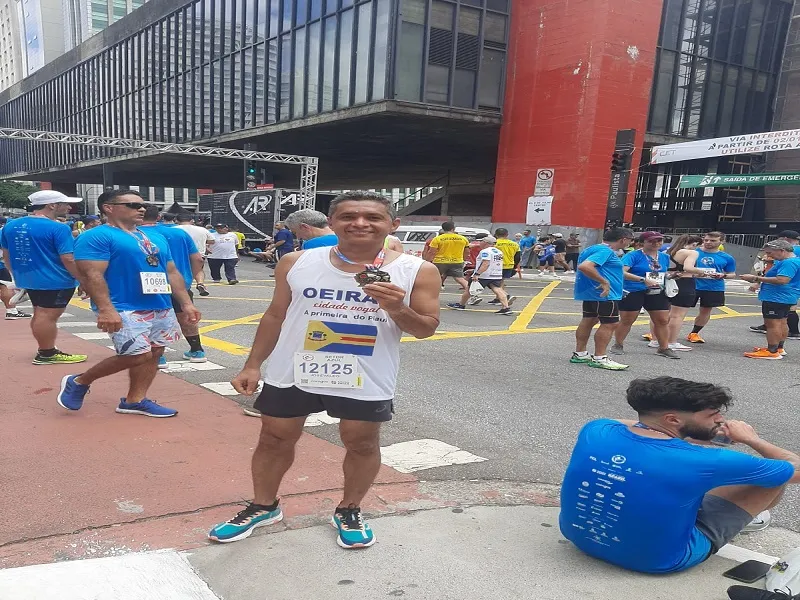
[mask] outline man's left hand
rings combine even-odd
[[[199,323],[201,316],[200,311],[192,304],[191,303],[182,306],[182,314],[186,315],[186,319],[191,323]]]
[[[406,291],[399,287],[389,282],[377,282],[363,286],[363,290],[378,303],[381,309],[388,311],[397,310],[403,308]]]

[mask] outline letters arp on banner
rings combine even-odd
[[[651,148],[651,164],[658,164],[718,156],[800,149],[800,129],[794,129],[750,134],[686,142],[655,147]]]

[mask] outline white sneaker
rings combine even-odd
[[[567,274],[573,274],[576,272],[573,270],[568,270],[564,273]]]
[[[690,351],[693,349],[691,347],[684,345],[678,342],[673,344],[669,344],[669,348],[676,351],[681,351],[685,352]]]
[[[751,532],[760,531],[765,529],[770,526],[771,519],[771,515],[769,511],[765,510],[757,515],[748,525],[744,527],[743,532]]]
[[[245,406],[243,408],[243,413],[248,416],[260,418],[263,414],[252,408]]]
[[[659,348],[659,344],[657,340],[651,340],[647,345],[648,348]]]

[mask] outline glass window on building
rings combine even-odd
[[[425,35],[425,16],[426,8],[424,0],[402,0],[401,9],[401,18],[398,45],[398,55],[396,69],[395,95],[397,99],[413,101],[421,101]]]
[[[502,108],[502,102],[503,78],[505,70],[505,52],[485,48],[483,51],[480,74],[478,96],[478,103],[480,107],[495,108]]]
[[[353,39],[353,10],[349,9],[340,13],[340,39],[338,47],[339,51],[338,93],[337,108],[347,107],[351,105],[351,73],[353,54],[352,55]]]

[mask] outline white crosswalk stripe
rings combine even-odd
[[[83,333],[77,332],[73,334],[76,335],[75,336],[85,340],[90,340],[109,339],[109,335],[104,332],[97,332]]]
[[[57,327],[60,328],[82,327],[86,327],[97,326],[95,321],[90,322],[84,321],[67,321],[65,322],[57,322]]]
[[[403,473],[411,473],[416,471],[445,466],[483,462],[489,459],[478,456],[441,441],[432,439],[422,439],[397,443],[381,448],[382,463]]]

